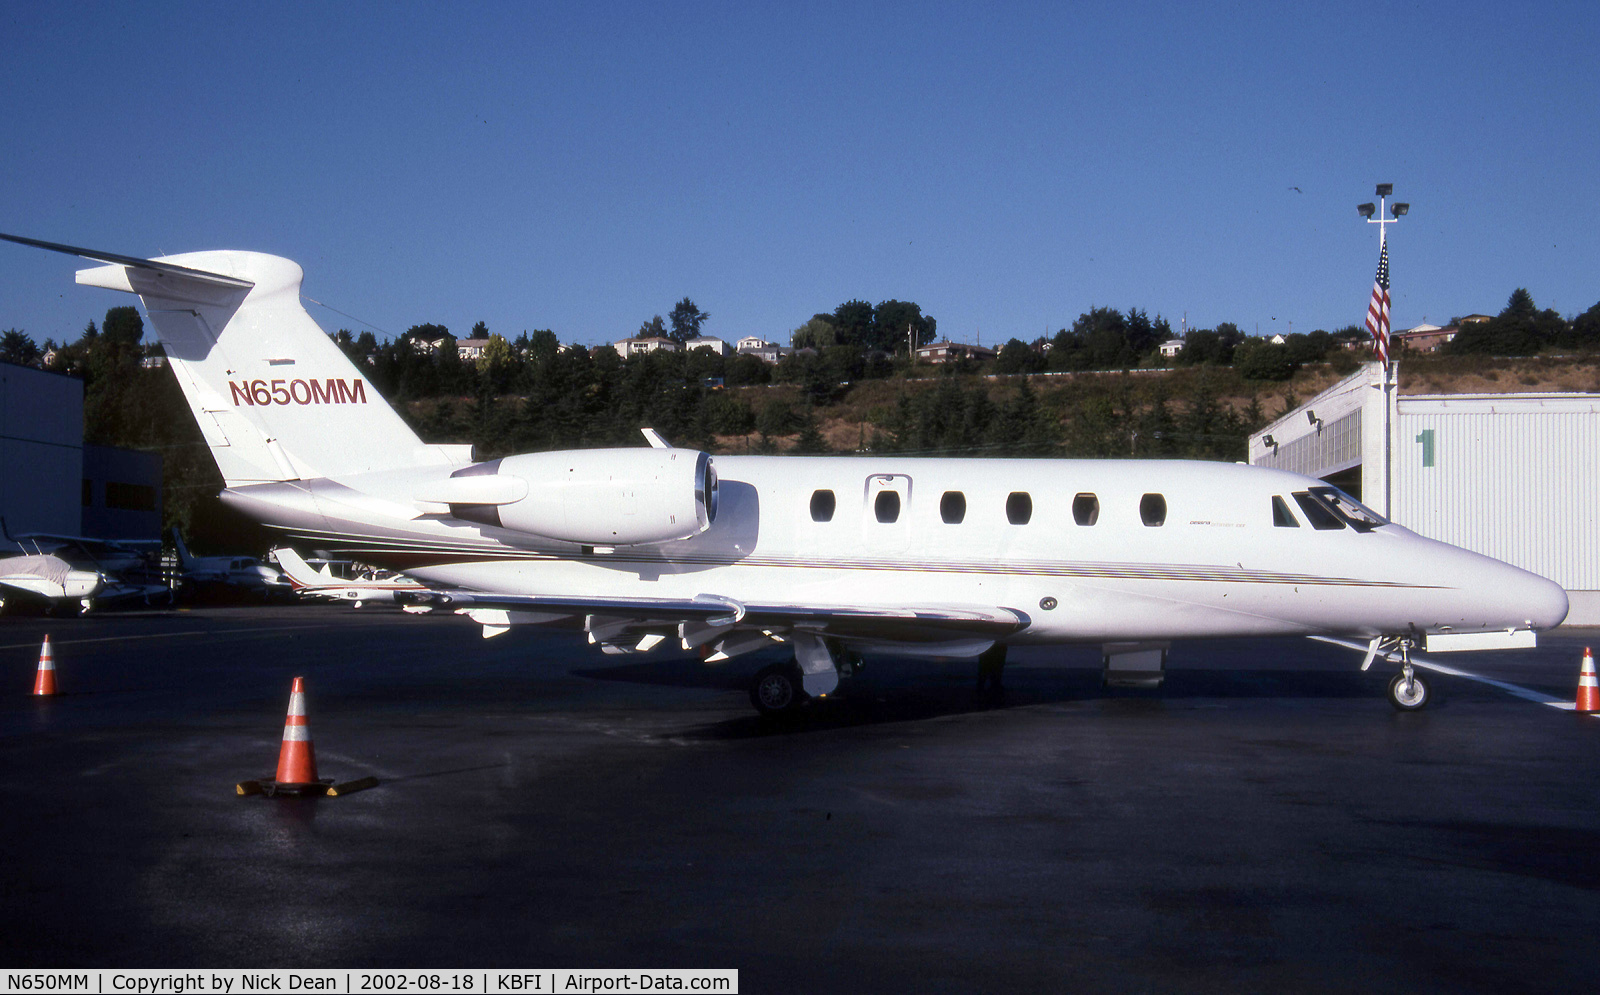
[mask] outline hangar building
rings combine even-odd
[[[1423,535],[1486,554],[1555,580],[1569,591],[1571,624],[1600,624],[1600,395],[1575,393],[1401,395],[1397,388],[1384,392],[1382,365],[1371,363],[1250,436],[1249,462],[1326,479],[1392,520]],[[1385,452],[1386,403],[1389,450],[1387,480]]]
[[[84,445],[83,382],[73,377],[0,362],[0,513],[9,534],[46,533],[118,539],[160,540],[162,461],[160,455],[122,448]]]
[[[80,535],[83,468],[83,383],[78,379],[14,364],[0,363],[0,513],[10,534],[41,532]]]

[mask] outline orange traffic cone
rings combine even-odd
[[[282,787],[318,784],[313,744],[310,735],[305,712],[303,677],[294,677],[275,779]]]
[[[303,677],[294,677],[276,774],[273,779],[244,781],[235,786],[238,795],[322,795],[341,796],[375,786],[380,782],[373,776],[337,784],[331,779],[318,779],[314,751],[306,716]]]
[[[1593,712],[1600,711],[1600,683],[1598,685],[1594,661],[1590,648],[1586,647],[1583,658],[1578,684],[1575,708],[1576,712]]]
[[[55,667],[49,635],[45,634],[41,648],[34,687],[32,693],[37,696],[52,696],[57,694]]]

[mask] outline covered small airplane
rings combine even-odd
[[[46,533],[11,534],[0,518],[0,534],[5,538],[0,550],[0,611],[11,597],[46,602],[53,613],[75,613],[109,605],[131,603],[152,604],[170,602],[171,590],[162,579],[153,553],[138,548],[142,541],[105,539]]]
[[[296,592],[301,595],[351,601],[357,609],[366,604],[395,603],[400,595],[427,591],[424,585],[402,574],[391,572],[382,572],[350,578],[338,578],[325,563],[320,570],[315,570],[293,547],[279,547],[272,551]]]
[[[93,597],[105,588],[105,577],[97,571],[76,569],[65,560],[51,554],[24,554],[0,559],[0,610],[4,609],[7,599],[19,594],[49,602],[53,610],[89,610],[93,604]]]
[[[412,610],[464,613],[492,636],[520,623],[581,625],[590,642],[609,652],[644,652],[670,641],[714,663],[782,642],[794,657],[756,674],[750,698],[762,712],[777,713],[834,690],[859,653],[1001,659],[1009,645],[1099,643],[1110,676],[1159,681],[1169,641],[1200,637],[1296,635],[1360,638],[1369,664],[1380,658],[1400,664],[1388,694],[1397,709],[1421,708],[1429,686],[1408,660],[1411,648],[1482,649],[1524,646],[1565,618],[1569,603],[1560,585],[1505,563],[1417,535],[1380,517],[1321,480],[1266,468],[1194,461],[1026,460],[720,456],[672,447],[650,432],[648,448],[533,453],[474,463],[469,447],[424,444],[302,309],[300,267],[287,259],[244,251],[210,251],[147,259],[0,236],[109,264],[78,272],[78,283],[139,294],[226,483],[222,500],[293,539],[403,571],[429,588],[400,595]]]

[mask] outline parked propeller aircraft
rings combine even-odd
[[[272,551],[296,592],[301,595],[351,601],[356,608],[375,603],[395,603],[400,595],[427,591],[424,585],[402,574],[390,572],[347,578],[337,577],[326,563],[320,571],[316,570],[292,547],[280,547]]]
[[[183,578],[186,583],[201,587],[225,587],[266,597],[277,591],[287,591],[291,587],[281,571],[250,556],[218,556],[196,557],[189,552],[178,528],[172,528],[171,533]]]
[[[1001,659],[1008,645],[1086,643],[1102,645],[1109,679],[1159,680],[1171,639],[1289,634],[1360,637],[1368,656],[1400,663],[1389,696],[1398,709],[1422,708],[1430,694],[1408,651],[1524,646],[1565,617],[1568,598],[1558,585],[1510,565],[1423,537],[1383,519],[1321,480],[1260,467],[1187,461],[1026,460],[720,456],[674,448],[649,432],[650,448],[532,453],[473,463],[468,447],[423,444],[301,307],[301,267],[286,259],[232,249],[144,259],[0,235],[109,264],[78,272],[78,283],[139,294],[226,483],[222,500],[292,539],[405,571],[428,589],[401,595],[410,610],[464,613],[493,636],[516,624],[573,623],[605,652],[645,652],[670,640],[715,662],[785,642],[795,659],[757,673],[751,699],[762,712],[780,712],[833,691],[857,652]]]

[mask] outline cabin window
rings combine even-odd
[[[900,514],[901,506],[901,501],[899,493],[891,490],[884,490],[877,494],[874,504],[874,512],[877,522],[886,524],[896,522]]]
[[[1271,500],[1273,513],[1273,523],[1275,527],[1299,528],[1300,524],[1294,516],[1281,496],[1274,495]]]
[[[1140,513],[1143,524],[1150,527],[1158,527],[1164,525],[1167,514],[1167,506],[1164,496],[1158,493],[1147,493],[1142,496],[1140,503]]]
[[[1075,522],[1080,526],[1091,526],[1096,524],[1100,508],[1097,496],[1093,493],[1083,492],[1076,495],[1073,501],[1072,510]]]
[[[1314,528],[1320,530],[1339,530],[1345,527],[1344,521],[1327,505],[1316,496],[1307,492],[1297,492],[1292,495]]]
[[[828,489],[819,489],[813,492],[810,502],[810,512],[812,520],[816,522],[830,522],[836,510],[836,497],[833,491]]]
[[[1006,513],[1008,521],[1014,525],[1025,525],[1030,521],[1033,508],[1030,494],[1026,492],[1012,492],[1008,497],[1006,503]]]
[[[947,491],[942,495],[940,503],[940,513],[943,522],[947,524],[959,524],[963,522],[966,511],[966,500],[964,494],[958,491]]]

